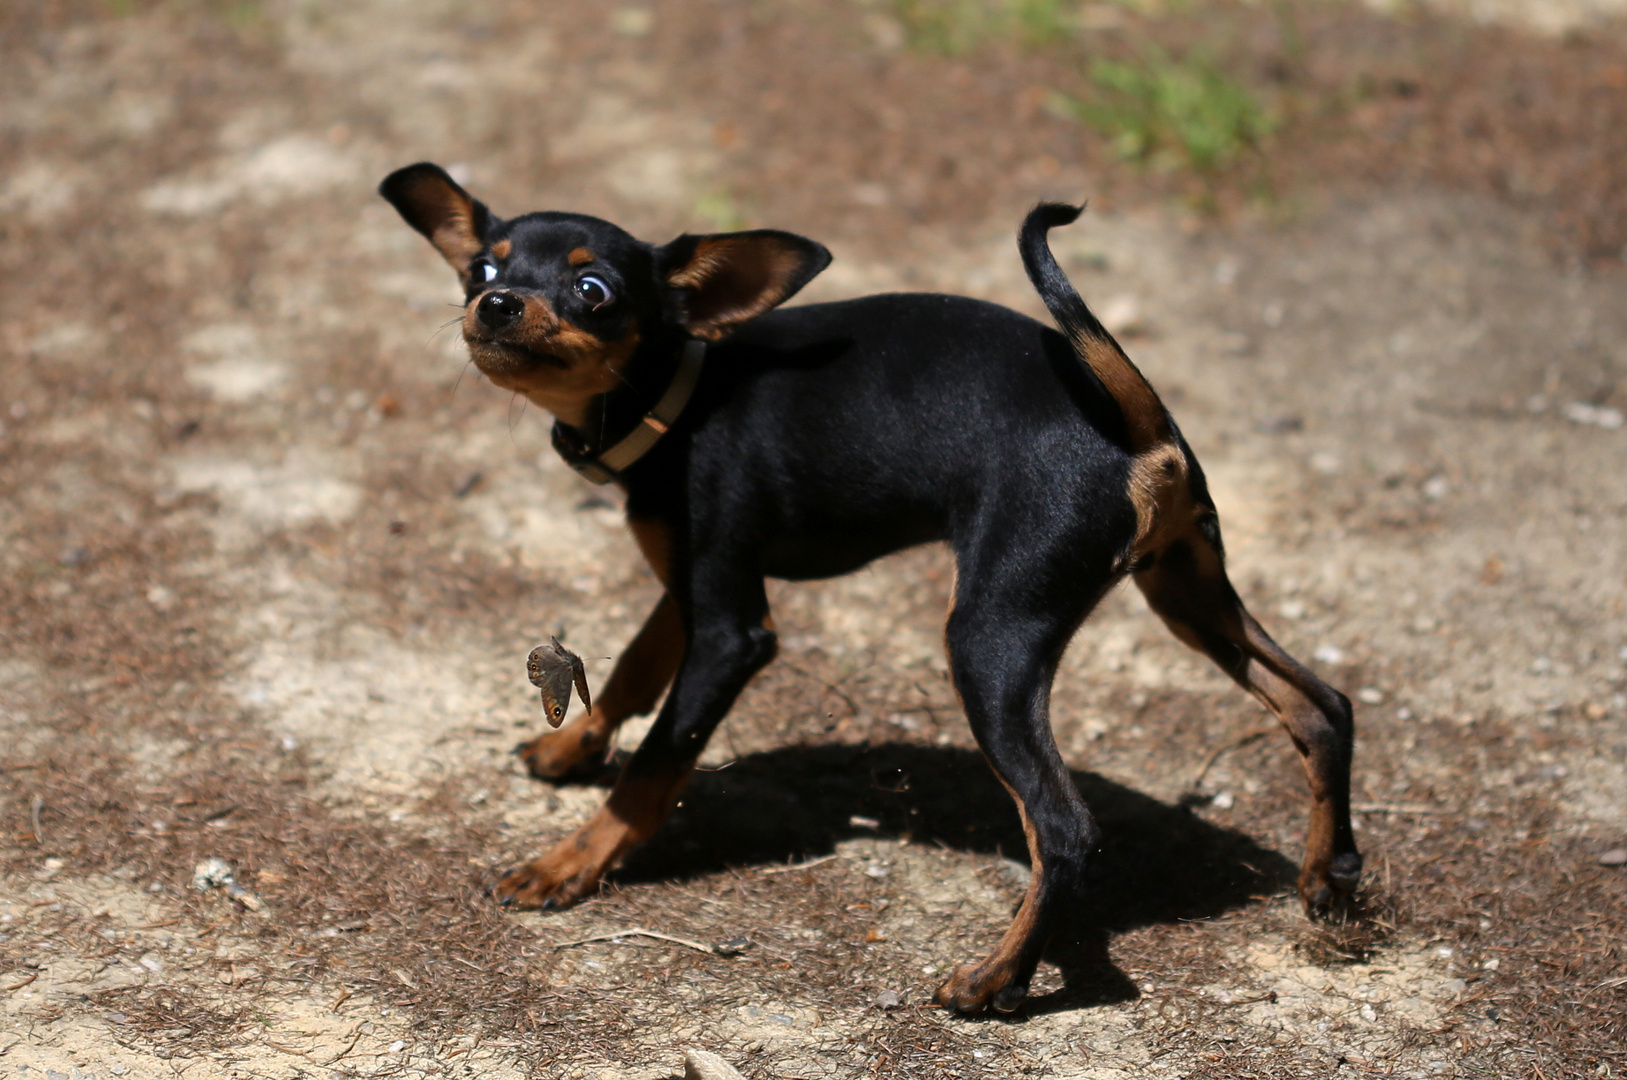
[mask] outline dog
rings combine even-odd
[[[1354,721],[1349,701],[1281,649],[1248,613],[1226,575],[1219,521],[1199,464],[1158,395],[1075,291],[1048,248],[1048,230],[1074,222],[1083,208],[1041,203],[1028,214],[1018,234],[1023,267],[1061,331],[994,304],[949,295],[897,294],[780,308],[831,261],[823,245],[774,229],[690,236],[655,247],[598,218],[553,211],[500,219],[432,163],[394,171],[379,191],[451,263],[467,293],[461,328],[474,363],[492,383],[538,403],[555,417],[554,448],[587,479],[624,488],[628,526],[665,591],[586,714],[518,748],[533,775],[556,780],[601,757],[618,723],[665,703],[593,819],[545,854],[506,872],[492,888],[500,902],[526,908],[565,907],[596,891],[606,870],[663,823],[708,739],[744,686],[777,652],[764,577],[801,580],[838,576],[905,547],[941,540],[954,552],[957,572],[944,635],[955,688],[988,764],[1016,801],[1031,857],[1031,880],[1010,929],[985,960],[956,967],[935,998],[961,1013],[1018,1008],[1058,918],[1076,897],[1100,831],[1072,782],[1049,727],[1048,693],[1065,645],[1102,595],[1128,575],[1179,639],[1202,652],[1274,713],[1302,754],[1312,805],[1298,892],[1313,918],[1347,903],[1362,871],[1348,810]]]

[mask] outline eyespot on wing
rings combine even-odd
[[[551,726],[558,727],[565,716],[573,685],[586,708],[591,709],[591,698],[586,678],[584,665],[579,656],[567,649],[554,637],[549,643],[535,647],[527,656],[527,675],[532,684],[539,688],[546,718]]]

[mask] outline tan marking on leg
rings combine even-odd
[[[1044,874],[1044,865],[1036,831],[1024,803],[1006,780],[995,770],[995,774],[1017,805],[1031,861],[1031,872],[1027,891],[1017,913],[996,950],[980,963],[959,966],[936,992],[935,999],[940,1006],[962,1012],[976,1012],[988,1007],[998,993],[1010,985],[1018,975],[1018,966],[1038,927],[1038,902]]]
[[[544,855],[507,871],[491,891],[501,902],[523,908],[567,907],[596,891],[603,876],[628,850],[650,838],[666,818],[693,767],[686,762],[657,773],[632,776],[624,773],[604,806],[587,823]]]
[[[1130,564],[1150,552],[1160,549],[1192,526],[1198,507],[1192,497],[1186,459],[1179,447],[1171,443],[1162,443],[1136,456],[1131,465],[1127,493],[1134,508],[1137,520],[1136,535],[1129,548],[1126,561]]]
[[[665,585],[669,583],[671,556],[671,537],[666,523],[657,519],[641,519],[629,518],[628,525],[639,548],[657,578]]]
[[[1219,552],[1194,528],[1155,555],[1149,567],[1136,575],[1136,582],[1153,608],[1181,641],[1206,654],[1277,717],[1299,750],[1310,787],[1312,801],[1305,856],[1299,880],[1300,895],[1309,908],[1346,893],[1353,883],[1348,873],[1338,882],[1329,875],[1338,856],[1356,856],[1349,824],[1349,762],[1342,747],[1328,743],[1330,727],[1336,740],[1346,718],[1334,712],[1338,699],[1334,692],[1271,639],[1244,607],[1227,578]]]

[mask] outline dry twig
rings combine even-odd
[[[642,936],[665,941],[710,954],[716,953],[716,949],[711,945],[642,928],[635,927],[624,930],[604,933],[558,943],[552,946],[556,950],[578,945],[633,936]]]
[[[774,875],[808,869],[839,858],[844,857],[839,853],[833,853],[800,863],[764,868],[759,872],[764,875]]]
[[[1211,768],[1222,756],[1231,751],[1242,747],[1270,735],[1274,729],[1267,728],[1254,731],[1215,749],[1206,759],[1189,786],[1192,791],[1198,791]]]

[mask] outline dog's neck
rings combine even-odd
[[[581,424],[571,424],[559,417],[553,428],[553,445],[562,458],[582,475],[598,484],[619,478],[619,473],[643,457],[677,420],[688,403],[698,380],[706,343],[695,339],[686,339],[673,345],[641,350],[629,364],[620,387],[591,400]]]

